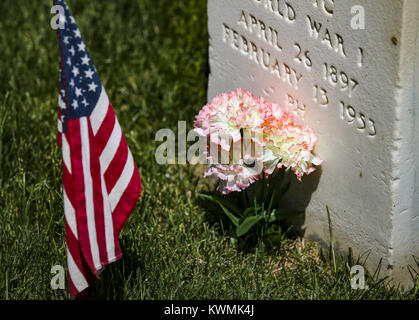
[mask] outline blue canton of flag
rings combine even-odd
[[[74,18],[70,13],[65,1],[61,0],[57,0],[56,4],[62,6],[65,11],[65,15],[59,16],[60,22],[64,24],[64,29],[59,29],[60,45],[62,60],[60,67],[61,86],[60,97],[63,103],[60,104],[63,110],[61,111],[64,131],[66,130],[66,123],[67,119],[74,119],[89,115],[91,114],[99,99],[102,87],[99,76],[91,59],[85,44],[82,39],[80,31],[77,26]]]

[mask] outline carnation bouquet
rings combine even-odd
[[[194,125],[196,133],[206,138],[208,142],[205,155],[209,165],[204,177],[214,177],[217,181],[217,189],[222,196],[201,194],[201,197],[216,202],[234,225],[233,239],[250,238],[260,246],[271,246],[282,234],[280,221],[297,212],[278,209],[278,202],[288,189],[289,183],[283,185],[282,180],[285,171],[292,171],[300,182],[303,176],[312,173],[322,161],[312,153],[318,139],[315,133],[299,119],[298,115],[262,98],[256,98],[250,93],[241,89],[219,95],[208,104],[204,106],[197,116]],[[233,198],[224,196],[233,193],[239,195],[242,200],[239,204],[228,201]]]

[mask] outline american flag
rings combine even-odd
[[[58,29],[58,38],[60,53],[60,87],[59,96],[58,143],[62,149],[63,163],[63,191],[67,247],[68,280],[70,296],[72,297],[85,290],[98,276],[105,266],[122,256],[118,238],[119,233],[129,216],[139,197],[141,190],[141,181],[135,164],[111,104],[87,50],[75,21],[64,0],[55,0],[53,4],[64,7],[64,14],[59,15],[59,22],[64,24],[64,29]]]

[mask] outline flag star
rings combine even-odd
[[[88,65],[89,63],[89,58],[86,54],[84,58],[83,56],[81,59],[82,61],[82,65]]]
[[[76,77],[79,75],[79,69],[77,67],[73,67],[72,72],[75,78]]]
[[[64,42],[67,46],[69,43],[69,38],[70,37],[66,36],[64,38]]]
[[[68,56],[66,64],[67,63],[70,67],[72,63],[71,62],[71,58],[69,57]]]
[[[81,51],[85,51],[86,47],[84,43],[82,41],[79,45],[78,43],[78,50]]]
[[[85,106],[83,107],[87,107],[89,105],[84,97],[84,101],[83,99],[82,104]]]
[[[87,69],[89,70],[85,71],[85,74],[86,78],[92,79],[92,77],[94,73],[91,69]]]
[[[76,23],[74,17],[72,16],[70,16],[71,23],[75,24]]]
[[[82,94],[82,93],[81,89],[76,87],[75,89],[75,93],[77,97],[81,96]]]
[[[87,86],[89,86],[89,91],[91,91],[95,92],[97,87],[99,87],[93,82]]]
[[[71,87],[74,87],[75,86],[74,79],[71,79],[70,83],[69,83]]]
[[[78,102],[77,100],[74,100],[72,104],[73,108],[76,109],[79,107]]]
[[[79,30],[80,29],[77,29],[73,31],[75,35],[76,38],[81,38],[81,34]]]
[[[75,53],[75,50],[73,46],[69,49],[69,51],[74,57]]]

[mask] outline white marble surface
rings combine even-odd
[[[241,87],[269,100],[297,110],[318,134],[319,140],[316,152],[324,161],[321,171],[303,179],[303,184],[295,183],[287,198],[287,206],[306,208],[304,225],[305,235],[327,244],[329,240],[326,205],[330,208],[337,247],[345,253],[350,246],[356,255],[370,252],[368,264],[372,270],[383,257],[383,275],[390,275],[398,282],[407,286],[412,285],[406,265],[415,265],[412,255],[419,256],[419,43],[419,0],[288,0],[208,0],[210,44],[210,60],[209,99],[220,93]],[[365,30],[354,30],[351,26],[351,7],[360,4],[365,10]]]

